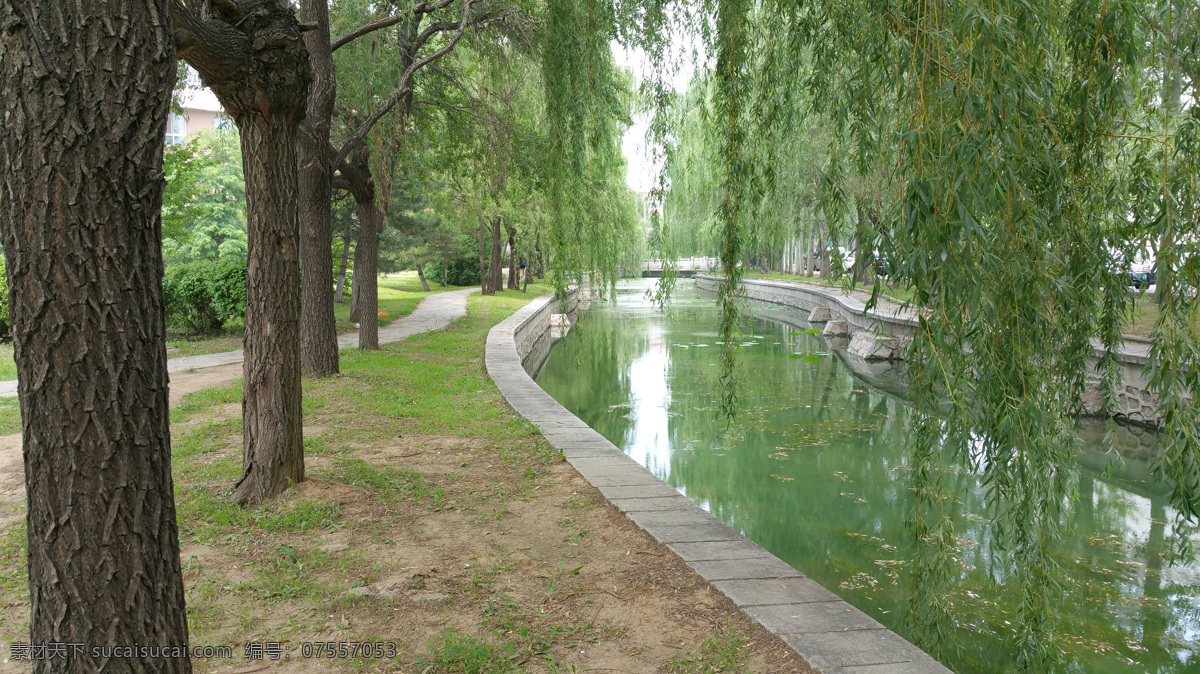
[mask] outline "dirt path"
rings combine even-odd
[[[231,383],[242,376],[242,351],[236,351],[169,359],[170,406],[177,406],[186,394]],[[380,344],[400,341],[414,334],[443,328],[451,322],[466,315],[467,296],[476,290],[472,288],[431,295],[425,298],[410,315],[398,318],[379,330]],[[0,530],[23,515],[24,482],[21,434],[0,436]],[[16,380],[0,382],[0,397],[16,395]],[[357,344],[357,333],[339,335],[339,348],[348,348]]]

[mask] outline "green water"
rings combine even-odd
[[[806,330],[803,313],[752,303],[740,353],[741,413],[732,428],[716,418],[715,382],[719,356],[715,295],[686,286],[678,292],[668,316],[654,309],[643,294],[648,282],[622,283],[615,303],[593,303],[569,337],[555,347],[536,381],[557,400],[647,468],[737,530],[900,634],[909,636],[905,620],[910,600],[904,517],[910,506],[906,482],[904,382],[902,372],[883,366],[853,371],[843,355]],[[1085,447],[1070,480],[1077,497],[1067,505],[1057,559],[1062,571],[1062,596],[1053,617],[1067,672],[1200,672],[1200,564],[1170,565],[1165,560],[1174,512],[1147,471],[1147,439],[1121,430],[1115,440],[1123,458],[1115,463],[1099,449],[1104,427],[1084,428]],[[960,543],[951,595],[955,609],[954,650],[941,659],[958,673],[1010,671],[1014,657],[1010,643],[1019,600],[1010,589],[1017,570],[996,548],[977,474],[962,469],[951,480],[955,495],[952,516]]]

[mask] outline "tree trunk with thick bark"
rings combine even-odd
[[[354,264],[352,318],[356,316],[359,327],[359,349],[378,350],[378,249],[379,237],[384,221],[384,215],[375,203],[375,184],[370,168],[368,152],[363,147],[339,167],[341,185],[347,188],[354,198],[360,218],[358,242],[355,249]]]
[[[176,62],[166,0],[47,4],[40,0],[0,2],[0,107],[4,111],[0,128],[0,226],[6,258],[22,427],[27,514],[31,643],[84,643],[90,647],[79,658],[34,660],[33,672],[173,672],[191,672],[188,657],[139,657],[105,662],[90,657],[91,646],[186,645],[188,636],[171,470],[161,245],[162,153]]]
[[[305,479],[301,416],[300,314],[301,310],[300,274],[296,233],[296,190],[295,173],[286,169],[296,166],[296,128],[250,115],[240,127],[247,189],[248,213],[248,250],[247,305],[244,346],[243,475],[236,486],[234,496],[238,502],[252,504],[263,502]]]
[[[478,251],[480,267],[480,276],[481,294],[486,295],[490,294],[488,290],[484,250],[484,221],[480,215],[478,227]]]
[[[349,259],[349,253],[351,246],[351,231],[353,218],[347,214],[342,239],[343,245],[335,295],[335,302],[340,303],[344,301],[344,291]]]
[[[359,348],[366,350],[378,350],[378,286],[377,265],[379,236],[383,221],[383,215],[373,202],[358,201],[361,216],[359,241],[355,253],[355,271],[354,284],[357,291],[357,305],[359,328]]]
[[[301,299],[299,259],[297,153],[298,128],[304,117],[310,76],[309,60],[292,7],[275,0],[242,0],[208,3],[198,16],[176,1],[171,7],[179,55],[195,68],[240,128],[246,186],[248,244],[243,413],[243,474],[233,490],[236,502],[253,505],[271,498],[304,479],[301,407],[300,324]]]
[[[424,292],[430,292],[431,289],[425,276],[423,272],[423,266],[419,259],[416,263],[416,269]]]
[[[509,271],[507,287],[510,291],[519,289],[519,281],[517,277],[517,254],[515,238],[515,228],[506,225],[507,239],[507,243],[509,250],[509,263],[508,267]]]
[[[540,242],[540,231],[535,235],[534,256],[536,260],[535,277],[539,279],[544,279],[544,263],[542,253],[542,248]],[[531,258],[530,262],[531,264],[535,261]]]
[[[493,219],[492,226],[492,231],[491,250],[489,260],[489,269],[488,294],[493,294],[503,287],[502,257],[501,244],[501,231],[502,219],[498,216]]]
[[[332,239],[332,192],[329,150],[330,126],[336,92],[329,27],[328,0],[300,0],[301,20],[313,27],[304,36],[313,77],[306,105],[305,119],[300,128],[299,145],[299,210],[302,289],[301,318],[301,368],[304,376],[321,377],[336,374],[339,370],[334,298],[330,291],[333,285],[332,270],[329,259]]]

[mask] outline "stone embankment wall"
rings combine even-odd
[[[902,361],[917,322],[914,313],[893,308],[868,310],[860,300],[842,295],[838,289],[826,289],[807,284],[764,280],[744,280],[743,287],[748,298],[809,311],[808,322],[816,326],[824,326],[822,336],[832,340],[843,338],[849,339],[845,349],[849,355],[868,361]],[[1119,420],[1152,426],[1157,424],[1157,397],[1149,391],[1149,380],[1145,370],[1148,359],[1148,344],[1131,340],[1117,350],[1119,380],[1111,415]],[[1103,398],[1099,391],[1100,378],[1098,374],[1088,376],[1088,389],[1083,398],[1086,414],[1099,417],[1104,415]],[[708,275],[697,275],[695,282],[699,289],[715,290],[720,277]],[[1094,368],[1104,354],[1103,346],[1094,342],[1091,363]]]
[[[572,289],[564,302],[556,301],[551,294],[536,299],[528,305],[531,313],[530,317],[514,329],[514,341],[523,366],[531,376],[537,373],[545,362],[555,342],[563,337],[577,320],[579,311],[587,306],[590,301],[587,287]]]
[[[867,309],[864,303],[855,298],[842,295],[839,290],[819,288],[809,285],[777,281],[748,280],[742,282],[746,296],[753,299],[809,311],[808,321],[815,326],[823,325],[822,337],[831,338],[847,338],[849,342],[846,348],[849,354],[868,361],[900,361],[918,323],[911,312],[888,308]],[[705,275],[696,275],[696,288],[714,291],[721,277]]]

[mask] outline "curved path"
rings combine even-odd
[[[473,292],[478,292],[475,287],[430,295],[423,299],[410,315],[398,317],[379,329],[379,344],[400,341],[414,334],[440,329],[453,321],[466,315],[466,298]],[[172,398],[173,404],[184,393],[219,385],[221,381],[214,381],[212,376],[198,377],[196,384],[192,384],[187,376],[195,371],[237,364],[243,362],[243,351],[240,350],[168,359],[168,373],[181,373],[186,376],[172,377]],[[17,393],[17,380],[0,381],[0,397],[15,397]],[[349,348],[358,344],[358,333],[351,332],[338,336],[339,348]],[[219,378],[228,382],[240,376],[241,369],[236,369],[237,375]]]

